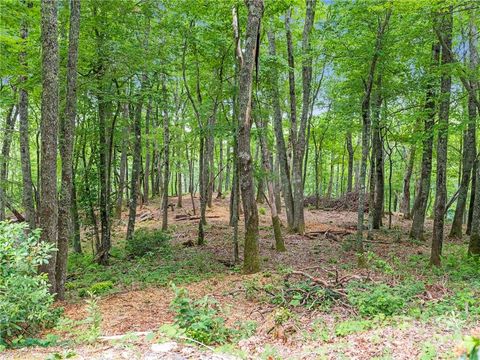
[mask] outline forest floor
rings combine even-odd
[[[285,234],[287,252],[279,253],[274,250],[268,205],[260,205],[260,245],[262,272],[254,275],[242,275],[241,266],[233,264],[232,229],[229,225],[228,199],[214,199],[212,208],[207,210],[206,246],[190,246],[196,241],[198,220],[176,220],[175,215],[192,213],[190,199],[184,196],[184,208],[168,212],[172,245],[168,257],[164,254],[150,254],[144,258],[128,259],[123,252],[127,213],[114,226],[114,244],[112,264],[106,269],[91,265],[91,256],[73,256],[69,262],[68,300],[60,305],[64,307],[66,322],[43,335],[57,342],[47,347],[29,347],[0,353],[0,359],[59,359],[71,357],[81,359],[232,359],[241,358],[266,359],[452,359],[464,336],[480,326],[480,269],[465,258],[465,240],[446,240],[443,269],[433,269],[428,266],[429,244],[408,240],[410,222],[397,215],[393,215],[392,229],[374,232],[368,241],[364,267],[360,268],[352,243],[356,220],[356,213],[309,209],[305,211],[307,236]],[[190,298],[197,299],[207,295],[216,300],[227,325],[250,324],[253,330],[244,339],[220,346],[194,343],[169,332],[169,326],[176,318],[170,305],[175,295],[170,282],[187,289]],[[158,200],[138,208],[137,229],[159,229],[161,221]],[[357,291],[351,302],[339,297],[327,297],[330,289],[316,286],[320,283],[331,285],[333,293],[342,294],[356,284],[366,284],[364,290]],[[295,277],[301,287],[287,288],[285,277],[294,270],[299,272]],[[93,300],[84,295],[91,289],[101,290]],[[300,272],[310,275],[321,283],[308,282]],[[427,221],[427,239],[430,235],[431,223]],[[91,245],[87,240],[83,245],[86,251]],[[324,299],[325,303],[315,303],[314,299]],[[309,293],[307,298],[295,295]],[[96,320],[99,326],[91,330]],[[240,223],[240,241],[243,228]]]

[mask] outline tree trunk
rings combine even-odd
[[[149,189],[150,167],[150,133],[151,111],[151,104],[152,100],[149,96],[146,112],[145,121],[145,167],[143,181],[143,200],[144,204],[148,204],[149,198]]]
[[[365,91],[362,102],[362,155],[359,179],[359,196],[357,216],[357,226],[356,247],[358,252],[363,253],[363,235],[365,202],[366,174],[369,151],[370,127],[370,102],[377,63],[379,59],[383,38],[390,19],[391,11],[392,10],[388,9],[383,22],[379,24],[376,38],[375,49],[371,62],[367,80],[365,83]]]
[[[476,181],[475,186],[472,190],[475,194],[475,200],[473,205],[472,214],[473,212],[470,237],[468,249],[468,254],[472,256],[480,256],[480,181]],[[480,180],[480,167],[477,165],[476,174],[476,178]]]
[[[182,174],[180,170],[180,161],[177,161],[177,204],[177,208],[182,208],[183,206],[183,202],[182,195],[183,191],[182,184]]]
[[[452,61],[450,54],[445,48],[446,46],[451,49],[452,41],[453,11],[451,7],[443,16],[442,21],[442,34],[446,45],[442,46],[442,54],[441,59],[442,69],[439,110],[437,147],[436,190],[434,209],[434,222],[433,229],[432,248],[430,262],[436,266],[440,266],[441,262],[442,248],[444,236],[444,221],[446,209],[447,183],[447,163],[448,141],[448,128],[451,88],[451,78],[450,69],[446,68]]]
[[[29,225],[29,229],[32,230],[36,227],[36,221],[33,188],[33,184],[31,172],[30,147],[29,140],[30,137],[29,132],[28,105],[29,98],[27,90],[21,86],[27,81],[27,75],[22,75],[20,79],[20,84],[19,115],[20,151],[21,159],[22,179],[22,201],[25,212],[26,219]],[[25,74],[27,73],[26,52],[22,51],[20,55],[20,63],[24,68],[23,70]],[[22,23],[21,38],[26,39],[28,35],[28,30],[25,23]]]
[[[139,97],[135,109],[135,114],[133,124],[134,143],[132,167],[131,171],[130,186],[131,188],[129,202],[129,213],[126,237],[127,241],[131,239],[134,233],[136,218],[136,211],[139,192],[140,184],[141,153],[141,122],[143,103],[142,99],[143,93],[143,86],[141,86]]]
[[[73,176],[72,181],[72,201],[71,214],[73,222],[73,237],[72,241],[73,245],[73,249],[75,253],[80,254],[82,253],[81,241],[80,230],[80,224],[78,207],[77,202],[77,195],[75,182],[75,178]],[[72,173],[75,174],[75,172]]]
[[[59,101],[58,97],[59,85],[58,79],[59,67],[59,57],[57,23],[57,0],[42,0],[41,5],[42,71],[41,122],[40,129],[42,142],[41,143],[40,188],[39,224],[42,228],[41,240],[57,246],[58,213],[57,200],[57,153],[58,119],[58,107]],[[40,266],[39,271],[47,273],[51,292],[56,293],[56,280],[55,276],[56,262],[56,253],[54,253],[48,263]]]
[[[275,249],[280,252],[286,251],[284,240],[282,236],[281,227],[281,223],[278,214],[275,200],[273,180],[272,179],[273,170],[270,163],[270,155],[269,150],[267,144],[265,132],[267,128],[265,121],[257,120],[256,123],[259,134],[258,134],[260,143],[263,169],[266,175],[266,184],[268,195],[268,204],[270,208],[271,214],[272,224],[274,232],[275,245]]]
[[[470,78],[470,86],[476,91],[473,93],[469,93],[468,100],[468,114],[469,118],[468,127],[464,137],[463,157],[462,159],[463,169],[454,218],[449,236],[455,238],[462,238],[462,225],[467,201],[468,189],[472,170],[476,155],[476,121],[477,111],[474,97],[478,86],[475,77]],[[476,41],[477,29],[475,25],[473,13],[470,20],[469,36],[470,69],[473,75],[478,67],[479,62]],[[474,187],[471,191],[474,192]]]
[[[373,134],[372,141],[372,155],[375,159],[374,163],[372,166],[374,170],[375,183],[374,190],[374,202],[372,210],[372,229],[379,229],[382,225],[382,221],[384,198],[384,189],[385,187],[384,172],[383,141],[381,133],[380,116],[381,105],[383,100],[381,94],[381,75],[379,74],[377,81],[377,88],[375,94],[374,109],[372,129]]]
[[[421,175],[418,192],[414,204],[412,211],[413,222],[410,232],[410,237],[419,240],[424,240],[424,225],[429,193],[430,189],[432,164],[433,136],[433,130],[435,115],[435,100],[436,96],[435,85],[435,79],[433,75],[435,69],[438,65],[440,50],[440,44],[434,44],[432,48],[432,63],[430,76],[432,77],[429,81],[426,92],[425,109],[427,113],[424,124],[422,157],[421,170]]]
[[[292,167],[294,207],[294,230],[300,234],[303,234],[305,229],[303,191],[303,181],[302,174],[306,143],[305,142],[306,130],[310,108],[311,94],[312,66],[312,58],[310,52],[310,34],[313,27],[313,23],[315,15],[316,0],[307,0],[307,5],[303,32],[302,37],[302,53],[303,57],[302,64],[302,111],[300,125],[297,133],[296,123],[294,127],[294,134]],[[291,38],[289,42],[289,64],[291,59],[293,64],[293,53],[291,53]],[[290,72],[294,70],[292,65]],[[287,32],[290,31],[288,25]]]
[[[403,191],[401,207],[400,211],[401,211],[405,219],[409,219],[411,217],[410,208],[410,200],[411,196],[410,189],[411,178],[413,173],[413,169],[415,161],[416,150],[416,146],[412,144],[410,151],[409,151],[407,167],[406,166],[405,175],[403,181]]]
[[[164,164],[163,187],[162,210],[162,230],[167,230],[168,226],[168,189],[170,173],[170,160],[169,156],[170,146],[169,121],[169,117],[167,109],[168,97],[166,85],[166,79],[164,79],[162,86],[164,101],[163,128]]]
[[[4,134],[2,148],[2,152],[0,156],[0,221],[3,221],[5,218],[5,212],[6,202],[4,201],[6,198],[6,194],[4,194],[4,190],[7,188],[8,168],[8,161],[10,154],[10,150],[12,139],[13,131],[14,129],[18,111],[18,107],[13,104],[8,112],[7,117],[5,124]]]
[[[67,72],[67,83],[65,112],[60,118],[60,137],[59,142],[62,167],[61,174],[61,187],[58,208],[58,240],[56,266],[56,289],[58,300],[64,300],[65,296],[65,288],[69,239],[71,236],[72,226],[71,207],[72,209],[73,167],[73,152],[76,114],[77,110],[77,68],[79,36],[80,20],[80,0],[70,0],[70,21]]]
[[[217,198],[222,198],[223,180],[223,142],[220,138],[219,145],[219,160],[218,164],[219,168],[218,180],[217,189]]]
[[[252,159],[250,146],[252,85],[253,69],[256,61],[256,57],[258,49],[260,24],[263,12],[263,0],[246,0],[246,4],[248,8],[248,15],[246,33],[245,50],[241,64],[239,80],[239,91],[238,102],[239,106],[238,117],[238,147],[239,177],[245,220],[244,270],[245,273],[257,273],[260,269],[260,262],[258,238],[258,213],[256,204],[254,191]]]
[[[129,138],[129,127],[127,123],[130,117],[129,112],[129,108],[128,103],[124,103],[124,121],[126,122],[123,126],[122,133],[121,152],[119,173],[119,177],[117,193],[116,206],[115,214],[117,219],[120,219],[123,206],[123,202],[124,194],[127,163],[128,140]]]
[[[293,231],[293,220],[294,216],[293,201],[293,196],[290,177],[290,172],[284,136],[283,132],[282,115],[280,104],[280,99],[278,83],[278,73],[274,67],[271,72],[270,80],[272,84],[271,91],[272,104],[274,112],[273,120],[273,125],[275,133],[278,159],[280,165],[282,190],[283,194],[286,211],[287,220],[287,224],[289,231]],[[276,56],[275,38],[273,32],[269,31],[268,33],[269,47],[269,53],[272,57]]]
[[[352,192],[353,188],[353,175],[354,155],[354,151],[352,143],[352,135],[351,130],[347,132],[346,140],[346,144],[348,155],[348,160],[347,181],[347,193],[348,193]]]
[[[466,234],[469,235],[471,234],[471,230],[473,218],[473,212],[474,208],[475,198],[476,181],[477,177],[476,178],[478,164],[478,160],[477,158],[474,162],[472,170],[471,190],[470,197],[468,214],[467,219],[467,225]]]

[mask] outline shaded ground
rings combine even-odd
[[[245,289],[248,282],[267,283],[285,268],[304,269],[317,276],[322,275],[316,267],[334,269],[342,276],[365,276],[374,281],[400,281],[397,275],[390,275],[369,269],[357,270],[357,256],[349,247],[349,232],[353,232],[356,222],[356,213],[305,209],[306,231],[309,236],[285,235],[287,253],[277,253],[273,248],[273,240],[268,207],[261,204],[260,227],[260,245],[263,273],[247,276],[239,273],[238,267],[232,267],[232,231],[229,225],[228,199],[215,199],[212,209],[207,209],[208,223],[206,230],[207,245],[187,250],[204,253],[226,266],[214,277],[185,285],[193,299],[207,295],[213,296],[222,306],[227,323],[233,324],[237,320],[254,320],[259,325],[253,337],[239,342],[236,351],[249,358],[281,359],[418,359],[452,358],[452,352],[464,334],[479,326],[479,322],[454,313],[421,321],[410,317],[397,317],[382,321],[340,336],[335,331],[337,325],[353,318],[354,314],[347,309],[335,307],[329,311],[298,309],[286,324],[276,328],[274,321],[275,306],[259,298],[247,296]],[[42,359],[53,353],[65,358],[69,351],[84,359],[198,359],[231,358],[233,349],[214,349],[177,343],[175,347],[165,352],[157,352],[151,347],[159,338],[145,337],[145,332],[156,332],[161,325],[173,321],[174,315],[169,308],[173,295],[171,288],[149,285],[131,284],[100,298],[99,303],[102,318],[101,331],[103,336],[131,334],[127,339],[116,341],[99,341],[92,345],[79,345],[73,348],[58,347],[21,349],[0,354],[5,359]],[[430,244],[412,243],[406,237],[410,223],[397,216],[393,216],[393,230],[376,232],[367,243],[368,249],[387,262],[400,266],[407,264],[412,257],[428,258]],[[175,220],[175,216],[181,214],[193,214],[190,199],[184,197],[184,208],[168,212],[173,245],[196,241],[197,220]],[[138,209],[138,228],[158,228],[160,223],[158,204],[153,202]],[[64,305],[66,317],[79,320],[87,317],[85,301],[74,298]],[[428,285],[425,295],[426,301],[436,301],[447,294],[446,281]],[[119,239],[123,238],[126,228],[127,213],[114,231]],[[408,270],[419,279],[426,279],[429,271],[415,266]],[[64,333],[60,333],[62,337],[69,337]],[[90,245],[84,242],[84,249]]]

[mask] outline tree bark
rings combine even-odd
[[[135,108],[135,112],[133,124],[134,145],[130,184],[131,192],[130,190],[129,207],[129,213],[126,237],[127,241],[131,239],[134,233],[136,218],[136,211],[140,185],[141,152],[141,122],[143,103],[143,88],[144,82],[142,82]]]
[[[169,156],[170,146],[169,121],[169,117],[167,109],[168,98],[166,84],[165,85],[165,78],[162,85],[162,89],[164,98],[163,129],[164,163],[163,187],[162,208],[162,230],[167,230],[168,226],[168,189],[170,173],[170,160]]]
[[[123,206],[123,202],[125,185],[127,162],[128,141],[129,137],[129,129],[128,122],[130,117],[129,112],[129,106],[127,102],[124,105],[123,117],[124,123],[122,131],[121,153],[120,161],[119,174],[119,179],[118,183],[116,204],[115,215],[117,219],[120,219]]]
[[[471,191],[470,196],[468,213],[467,218],[467,225],[466,234],[469,235],[471,234],[471,230],[473,218],[473,210],[474,210],[476,182],[477,176],[478,159],[475,159],[472,170]]]
[[[392,10],[388,9],[384,19],[379,25],[377,32],[373,56],[370,65],[368,77],[365,83],[365,90],[362,102],[361,112],[362,114],[362,155],[359,179],[359,196],[357,216],[357,226],[356,247],[358,252],[363,253],[363,238],[365,199],[366,177],[367,164],[369,152],[370,126],[370,104],[371,96],[376,69],[384,36],[386,32]]]
[[[373,155],[375,159],[373,166],[374,170],[375,183],[374,188],[374,199],[372,219],[372,229],[379,229],[382,225],[382,221],[384,198],[385,183],[384,174],[383,140],[381,133],[380,115],[381,105],[383,101],[381,94],[381,76],[379,73],[377,80],[377,87],[375,95],[375,99],[372,130],[373,134],[372,140],[373,144],[372,149]]]
[[[448,141],[448,127],[451,89],[451,75],[448,66],[452,61],[450,54],[444,47],[451,48],[452,42],[453,10],[451,7],[443,16],[442,21],[442,32],[446,46],[442,46],[441,65],[442,63],[442,69],[438,125],[436,183],[436,192],[434,208],[434,219],[432,245],[430,263],[436,266],[440,266],[441,262],[442,249],[444,236],[444,221],[446,209],[447,183],[447,163]]]
[[[218,182],[217,187],[217,198],[222,198],[223,180],[223,142],[220,138],[219,145],[219,160],[218,164],[219,168]]]
[[[409,219],[411,217],[410,208],[410,201],[411,195],[410,188],[411,178],[413,173],[413,169],[415,161],[416,150],[416,146],[412,145],[408,155],[408,161],[403,182],[403,192],[401,206],[400,212],[401,211],[405,219]]]
[[[150,167],[150,132],[151,112],[151,108],[152,108],[151,104],[152,100],[149,96],[146,112],[145,121],[145,167],[143,181],[143,203],[148,205],[149,199],[149,189]]]
[[[31,172],[30,145],[29,141],[30,137],[29,132],[28,106],[29,100],[29,95],[26,87],[28,68],[25,46],[24,50],[20,54],[20,63],[23,68],[23,74],[20,78],[19,119],[20,149],[22,176],[22,201],[25,212],[26,221],[28,222],[30,231],[36,228],[35,204],[33,190],[33,184]],[[28,29],[25,20],[22,24],[21,35],[22,40],[26,40],[28,36]],[[32,6],[30,2],[28,6]]]
[[[472,221],[470,237],[468,249],[468,254],[471,256],[480,256],[480,181],[476,181],[475,186],[472,190],[475,194],[475,200],[473,204],[472,213]],[[480,166],[477,166],[476,173],[476,178],[480,180]]]
[[[61,175],[61,187],[58,208],[58,247],[56,263],[56,289],[58,300],[64,300],[65,296],[65,286],[67,269],[68,247],[72,227],[71,206],[72,208],[73,162],[73,152],[76,114],[77,108],[77,68],[79,36],[80,20],[80,0],[70,0],[70,21],[67,72],[67,83],[65,112],[60,118],[60,134],[59,141],[62,166]]]
[[[273,123],[275,134],[278,159],[280,165],[282,190],[285,204],[288,230],[292,232],[293,228],[294,209],[293,206],[293,196],[290,175],[290,171],[287,154],[283,130],[282,115],[280,104],[280,98],[278,82],[278,71],[274,68],[271,72],[270,80],[272,85],[271,90],[272,105],[274,110]],[[275,37],[273,32],[270,31],[267,33],[269,42],[269,53],[272,57],[276,56]]]
[[[348,155],[348,160],[347,181],[347,193],[348,193],[352,192],[353,188],[353,175],[354,155],[354,151],[352,143],[352,135],[351,130],[347,132],[346,140],[346,144]]]
[[[259,130],[259,139],[261,150],[263,169],[266,175],[266,184],[268,195],[268,204],[270,208],[273,229],[274,231],[275,247],[276,251],[282,252],[286,251],[285,245],[281,230],[281,223],[278,214],[275,200],[273,180],[272,179],[273,170],[270,161],[270,153],[267,144],[265,132],[267,128],[265,121],[260,120],[256,120],[257,129]]]
[[[430,190],[432,163],[433,139],[433,128],[434,124],[436,103],[435,78],[432,74],[438,65],[440,50],[440,44],[434,44],[432,47],[432,53],[431,78],[427,86],[425,105],[425,109],[427,113],[424,123],[423,142],[421,169],[421,175],[418,192],[414,204],[412,211],[413,222],[410,232],[410,237],[422,241],[424,240],[424,227],[425,217],[428,201],[428,197]]]
[[[41,108],[41,123],[40,127],[41,137],[40,194],[39,224],[42,228],[41,241],[49,242],[56,247],[58,234],[57,179],[58,105],[59,101],[58,97],[59,85],[58,81],[59,65],[58,33],[57,28],[57,0],[42,0],[41,5],[42,63],[42,85]],[[56,280],[55,276],[56,262],[56,252],[54,252],[48,263],[40,266],[39,271],[47,274],[51,292],[56,293]]]
[[[246,31],[245,51],[243,57],[240,69],[239,84],[239,90],[238,135],[238,148],[239,176],[245,220],[244,268],[244,273],[257,273],[260,269],[260,263],[258,237],[258,213],[255,199],[253,179],[252,157],[250,146],[252,85],[253,69],[256,61],[256,57],[258,49],[260,24],[263,13],[263,0],[246,0],[246,5],[248,9],[248,15]]]
[[[302,109],[300,125],[297,133],[295,126],[293,148],[292,171],[292,179],[294,203],[294,230],[300,234],[303,234],[305,230],[303,191],[303,178],[302,174],[306,143],[305,142],[306,131],[310,107],[311,95],[312,65],[312,57],[310,53],[310,34],[313,27],[313,23],[315,15],[316,0],[307,0],[307,5],[303,32],[302,37],[302,52],[303,56],[302,65]],[[293,62],[293,53],[288,58],[292,57]]]
[[[470,80],[470,86],[474,89],[474,93],[468,93],[468,118],[469,116],[468,126],[464,138],[464,142],[462,164],[462,174],[455,213],[451,229],[449,236],[455,238],[462,238],[462,225],[467,201],[468,189],[472,170],[476,155],[476,124],[477,110],[474,98],[478,85],[473,75]],[[469,37],[470,69],[474,75],[479,63],[476,40],[477,30],[474,20],[474,9],[470,20],[469,29]],[[471,192],[475,192],[474,187]]]
[[[10,150],[12,139],[13,131],[14,129],[18,111],[18,106],[12,105],[9,110],[7,116],[5,124],[4,134],[2,147],[2,151],[0,157],[0,221],[3,221],[5,218],[5,212],[6,202],[3,200],[6,199],[6,195],[3,190],[7,188],[8,168],[8,160],[10,156]]]

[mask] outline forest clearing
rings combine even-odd
[[[480,2],[471,0],[0,0],[0,359],[446,359],[479,360],[480,348],[480,172],[478,134],[480,107],[480,60],[478,52]]]
[[[263,272],[252,275],[242,275],[241,268],[232,263],[228,207],[228,199],[215,199],[206,216],[215,216],[208,224],[208,243],[201,247],[189,247],[196,238],[196,223],[192,221],[175,221],[175,217],[192,211],[191,203],[168,214],[171,222],[171,256],[178,265],[173,267],[162,252],[150,254],[140,266],[124,252],[124,238],[128,216],[124,213],[121,221],[114,229],[113,259],[109,270],[103,272],[101,268],[88,269],[88,261],[75,258],[67,284],[69,297],[59,305],[65,307],[65,316],[79,322],[76,326],[88,333],[93,323],[80,324],[89,314],[86,289],[111,282],[111,286],[98,290],[96,311],[101,318],[98,337],[90,343],[73,345],[79,332],[60,327],[50,332],[66,345],[32,349],[26,348],[4,353],[6,359],[45,359],[49,354],[74,355],[86,359],[234,359],[239,358],[280,359],[449,359],[459,355],[463,337],[480,327],[478,298],[479,294],[477,264],[459,256],[464,242],[458,240],[446,243],[447,266],[440,271],[432,272],[427,269],[429,244],[413,242],[408,238],[409,223],[396,213],[392,230],[386,230],[374,235],[368,247],[369,265],[363,269],[358,269],[356,256],[345,233],[349,233],[356,220],[356,213],[345,211],[306,210],[306,233],[314,236],[287,235],[284,240],[289,251],[282,253],[275,252],[268,211],[260,217],[260,250]],[[338,272],[337,276],[372,284],[371,292],[385,284],[401,291],[403,286],[414,293],[397,309],[394,298],[375,314],[361,316],[356,308],[334,301],[330,304],[295,304],[291,298],[279,300],[266,293],[283,286],[283,278],[292,270],[302,271],[325,280],[333,280],[329,272]],[[170,282],[186,288],[192,300],[208,296],[220,305],[219,313],[229,327],[253,323],[254,330],[234,344],[205,346],[190,342],[163,325],[175,323],[175,311],[170,307],[175,295]],[[161,215],[158,206],[148,205],[138,209],[139,219],[148,214],[148,220],[139,221],[137,228],[155,230]],[[300,281],[306,286],[302,289],[308,291],[307,279],[300,276],[295,282]],[[166,342],[166,347],[159,352],[154,345]],[[381,301],[372,297],[371,302],[381,307]],[[427,234],[431,231],[432,222],[427,221]],[[128,261],[126,268],[120,264]]]

